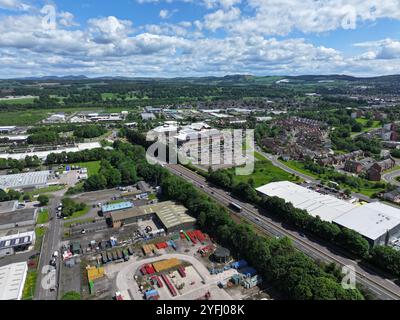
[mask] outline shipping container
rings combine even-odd
[[[168,278],[165,274],[161,274],[161,276],[163,280],[167,286],[172,296],[177,296],[177,293],[175,289]]]

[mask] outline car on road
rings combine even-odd
[[[301,232],[302,233],[299,233],[300,236],[304,238],[305,238],[305,234]]]
[[[82,229],[81,232],[81,234],[86,234],[86,230],[84,229]]]
[[[59,255],[58,251],[54,251],[53,256],[55,258],[57,258]]]
[[[56,259],[54,257],[50,260],[49,264],[54,267],[56,267]]]

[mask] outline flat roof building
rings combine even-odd
[[[31,188],[46,187],[47,185],[50,173],[49,171],[38,171],[36,172],[30,172],[17,174],[5,175],[0,176],[0,189],[16,189]]]
[[[110,214],[110,218],[113,226],[118,227],[129,224],[136,223],[141,220],[148,219],[157,218],[167,232],[172,232],[191,228],[196,224],[196,219],[188,215],[186,208],[171,201],[160,202],[160,203],[141,206],[119,211],[115,211]]]
[[[0,300],[21,300],[24,286],[26,279],[28,267],[26,262],[16,263],[7,265],[0,268]]]
[[[74,146],[68,147],[58,147],[54,150],[40,151],[30,151],[23,153],[4,153],[0,154],[0,158],[8,159],[9,158],[17,160],[23,160],[27,156],[31,157],[36,156],[40,159],[45,160],[49,154],[53,153],[57,154],[65,152],[75,152],[100,148],[103,148],[99,142],[89,142],[87,143],[79,143]]]
[[[391,206],[383,204],[379,202],[375,202],[355,207],[347,213],[336,218],[333,222],[339,226],[354,230],[359,233],[370,242],[371,245],[386,245],[393,238],[400,236],[400,210]]]
[[[287,202],[292,203],[294,207],[305,210],[311,215],[315,217],[318,216],[325,221],[331,222],[336,218],[348,212],[356,206],[348,202],[329,195],[325,195],[298,185],[294,183],[286,181],[282,181],[280,182],[275,182],[267,184],[256,189],[261,194],[271,197],[278,197],[283,199]]]
[[[15,228],[22,227],[31,226],[35,225],[36,221],[37,213],[37,208],[27,208],[25,209],[17,210],[6,212],[0,212],[0,230],[10,229]]]
[[[0,214],[2,213],[15,211],[17,209],[18,205],[18,200],[14,200],[10,201],[0,202]]]
[[[31,232],[27,232],[10,235],[2,237],[0,237],[0,250],[8,249],[12,249],[16,251],[24,250],[28,249],[28,247],[34,243],[35,239],[35,232],[33,231],[29,231]]]
[[[107,214],[116,211],[123,210],[134,207],[132,202],[120,202],[118,203],[109,204],[107,205],[103,205],[101,208],[103,214]]]

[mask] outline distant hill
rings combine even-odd
[[[321,82],[319,83],[336,81],[361,82],[366,82],[370,81],[377,82],[385,82],[400,81],[400,75],[394,75],[370,77],[356,77],[352,76],[335,74],[329,75],[310,75],[288,76],[256,76],[244,74],[236,74],[234,75],[228,75],[221,77],[214,76],[194,77],[186,77],[164,78],[112,76],[97,77],[91,78],[84,75],[52,76],[15,78],[11,80],[30,81],[77,81],[81,80],[102,81],[141,81],[146,82],[151,81],[175,83],[183,82],[197,84],[264,84],[273,83],[279,80],[284,79],[290,80],[287,82]]]

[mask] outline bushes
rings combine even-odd
[[[384,246],[375,246],[371,251],[371,256],[370,261],[374,264],[387,271],[391,273],[400,279],[400,252],[390,247]]]
[[[62,209],[62,215],[68,217],[72,216],[75,213],[82,210],[86,209],[86,204],[84,203],[77,203],[72,200],[73,199],[68,198],[64,198],[62,201],[63,208]]]
[[[8,193],[1,189],[0,190],[0,202],[8,201],[13,200],[18,200],[22,194],[17,191],[10,189],[8,192]]]

